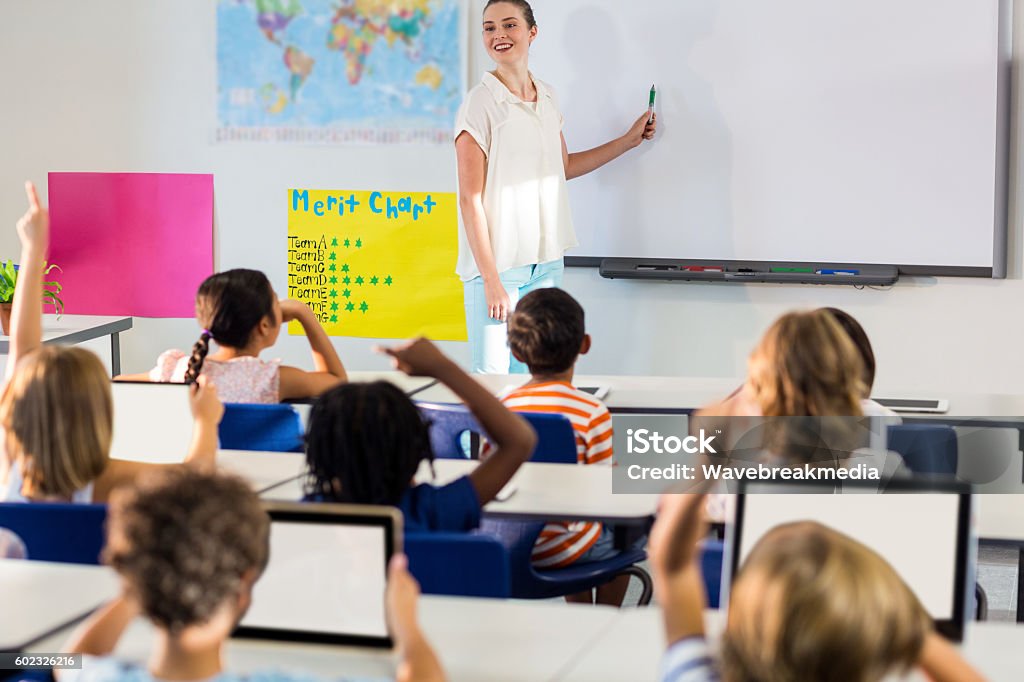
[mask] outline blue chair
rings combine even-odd
[[[410,571],[420,584],[422,591],[427,594],[479,597],[506,598],[510,596],[510,586],[508,556],[504,546],[494,538],[483,534],[431,532],[427,533],[406,533],[404,541],[404,551],[408,558]]]
[[[643,589],[638,604],[645,605],[650,602],[653,590],[650,576],[646,571],[635,565],[646,559],[646,553],[641,550],[629,549],[607,560],[575,565],[560,569],[538,570],[533,567],[531,560],[532,550],[545,522],[509,522],[486,519],[481,523],[481,531],[497,538],[509,553],[511,597],[521,599],[539,599],[559,597],[589,590],[606,583],[620,575],[625,574],[637,577],[641,582]]]
[[[101,551],[105,541],[104,525],[107,512],[106,505],[34,502],[30,503],[0,503],[0,526],[14,532],[24,542],[30,560],[86,564],[99,564]]]
[[[443,459],[466,459],[466,453],[463,443],[463,434],[467,432],[485,435],[477,420],[467,408],[461,405],[434,403],[417,403],[424,418],[428,422],[432,447],[435,457]],[[519,414],[533,427],[538,437],[538,444],[530,459],[534,462],[577,464],[578,459],[574,429],[566,417],[556,414],[523,412]]]
[[[701,545],[701,568],[706,591],[708,608],[719,609],[720,603],[724,549],[724,542],[717,540],[705,540]]]
[[[889,426],[888,431],[888,448],[897,452],[901,455],[907,467],[915,474],[945,475],[952,476],[956,475],[958,457],[956,433],[952,427],[946,425],[930,424],[904,424]]]
[[[258,404],[226,403],[224,415],[219,427],[220,447],[224,449],[290,452],[302,452],[304,448],[304,435],[300,416],[292,406],[285,404]]]

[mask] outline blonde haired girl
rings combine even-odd
[[[4,455],[0,460],[0,501],[42,501],[105,502],[114,488],[133,479],[143,471],[159,465],[109,459],[113,420],[110,380],[100,360],[90,352],[74,347],[42,346],[41,300],[44,262],[49,243],[49,219],[31,183],[25,183],[30,207],[17,226],[22,248],[18,285],[14,296],[10,350],[6,372],[7,382],[0,397],[0,424],[4,431]],[[217,444],[217,428],[223,409],[212,386],[201,386],[191,394],[191,402],[195,423],[192,446],[185,463],[202,468],[212,468]]]

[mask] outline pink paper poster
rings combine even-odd
[[[213,175],[204,174],[108,173],[50,173],[48,178],[51,231],[50,262],[61,266],[63,273],[54,272],[63,286],[62,296],[67,314],[124,315],[147,317],[193,318],[195,294],[201,281],[213,273]]]

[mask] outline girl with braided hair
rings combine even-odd
[[[155,368],[145,377],[152,381],[193,383],[201,374],[209,377],[225,402],[252,403],[276,403],[283,400],[315,397],[347,379],[346,371],[332,343],[312,310],[305,303],[288,299],[278,301],[269,281],[262,272],[246,269],[234,269],[212,275],[201,284],[196,298],[196,317],[203,330],[190,355],[178,350],[169,350],[161,355]],[[315,370],[311,372],[280,364],[280,360],[262,360],[259,356],[262,351],[274,345],[283,325],[294,320],[301,324],[309,340]],[[210,340],[218,345],[211,353]]]

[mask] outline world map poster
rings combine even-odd
[[[265,141],[315,143],[448,143],[465,84],[462,0],[219,0],[217,8],[218,102],[217,141]]]

